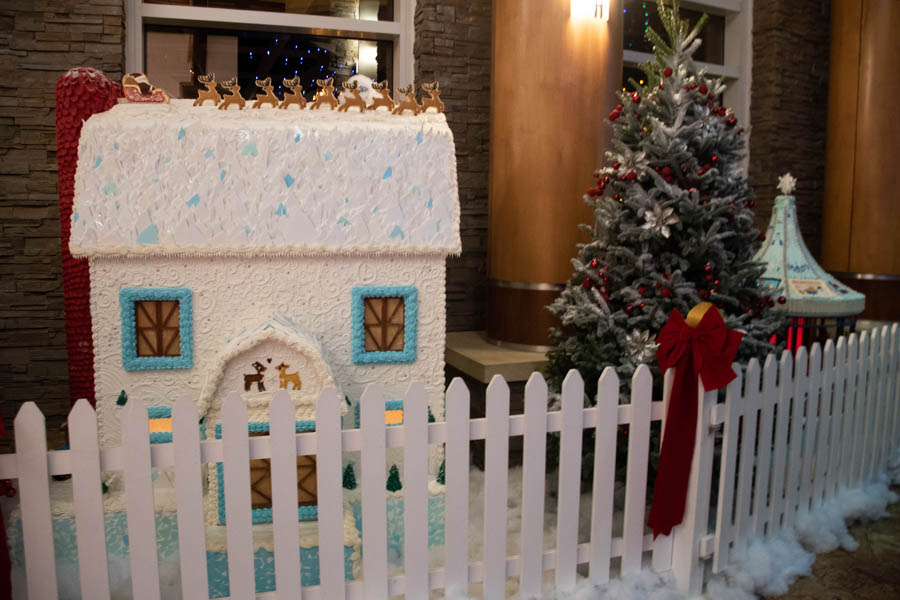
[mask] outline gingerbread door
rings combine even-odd
[[[251,459],[250,465],[251,509],[261,509],[272,508],[271,464],[270,459]],[[316,456],[297,456],[298,506],[312,506],[317,505],[317,499]],[[254,433],[250,435],[268,435],[267,432]]]

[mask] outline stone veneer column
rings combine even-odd
[[[70,407],[67,370],[60,246],[60,219],[57,195],[57,178],[54,103],[56,79],[73,66],[89,66],[104,70],[111,79],[120,80],[124,64],[124,0],[5,0],[0,6],[0,126],[0,186],[5,200],[0,206],[0,226],[3,232],[0,244],[0,318],[0,409],[8,429],[17,408],[24,401],[35,400],[48,418],[48,427],[54,431],[65,419]]]
[[[557,323],[546,309],[572,274],[571,258],[576,254],[576,243],[588,240],[578,224],[593,222],[593,213],[581,198],[593,181],[593,172],[602,163],[611,133],[604,120],[616,102],[615,91],[620,86],[622,67],[622,5],[616,0],[611,1],[609,22],[594,18],[579,19],[570,17],[570,0],[495,0],[493,4],[493,36],[489,234],[489,267],[490,287],[487,321],[487,337],[500,342],[538,348],[550,345],[548,329]]]

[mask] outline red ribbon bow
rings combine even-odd
[[[673,366],[676,370],[667,412],[663,446],[660,455],[654,489],[653,503],[648,518],[648,524],[653,530],[655,537],[661,533],[668,535],[673,527],[681,523],[683,518],[689,477],[695,442],[698,404],[698,374],[702,379],[704,388],[708,391],[722,388],[736,377],[731,367],[743,334],[727,327],[717,309],[708,303],[703,303],[689,313],[688,319],[692,321],[696,311],[701,311],[702,317],[693,328],[676,309],[672,311],[668,320],[657,336],[657,359],[662,373]]]

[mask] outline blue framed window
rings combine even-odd
[[[192,302],[192,292],[185,288],[123,288],[119,294],[121,314],[122,338],[122,360],[125,371],[176,369],[187,369],[193,367]]]
[[[351,341],[352,349],[352,359],[355,364],[406,363],[415,362],[417,355],[417,289],[413,286],[357,286],[352,289],[351,319],[352,323]]]
[[[250,459],[251,506],[252,522],[256,524],[272,522],[271,492],[269,459]],[[298,488],[298,520],[314,520],[318,517],[316,491],[316,456],[297,456]],[[224,467],[222,463],[217,463],[217,511],[220,524],[226,524],[224,481]],[[269,431],[269,422],[252,422],[248,424],[249,435],[267,435]],[[296,421],[296,432],[315,430],[315,421]],[[222,426],[219,422],[215,426],[215,439],[222,439]]]

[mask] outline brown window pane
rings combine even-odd
[[[400,297],[373,297],[364,299],[364,328],[365,334],[364,347],[367,352],[376,351],[403,351],[404,347],[405,325],[405,300]]]
[[[135,336],[137,343],[137,357],[157,357],[180,356],[180,310],[179,301],[172,301],[136,301],[134,305],[135,313]]]
[[[250,466],[251,506],[253,509],[272,508],[271,463],[270,459],[251,459]],[[316,469],[317,465],[315,456],[302,455],[297,457],[298,506],[317,505],[317,482]],[[269,432],[251,432],[249,436],[266,436]]]
[[[328,16],[367,20],[390,21],[394,19],[393,0],[235,0],[145,0],[145,3],[230,9]]]

